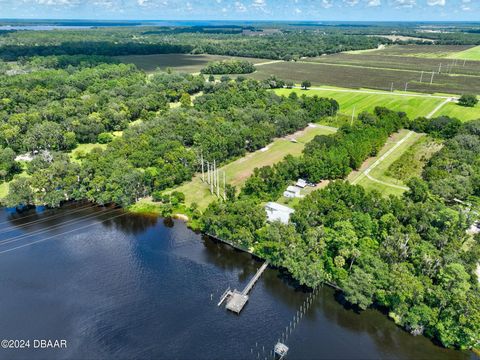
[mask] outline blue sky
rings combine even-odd
[[[193,19],[206,20],[210,19],[243,20],[355,20],[361,21],[378,20],[426,20],[430,21],[471,20],[480,20],[480,0],[0,0],[0,18],[21,18],[128,19],[159,19],[174,20]]]

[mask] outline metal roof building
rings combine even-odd
[[[290,219],[290,215],[294,212],[294,209],[288,207],[274,202],[270,202],[265,205],[265,209],[267,213],[267,218],[269,222],[278,221],[279,221],[287,225]]]

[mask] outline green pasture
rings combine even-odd
[[[226,165],[220,168],[222,178],[224,170],[226,174],[226,180],[228,184],[235,186],[240,189],[253,172],[255,168],[271,165],[280,161],[288,154],[296,156],[300,155],[306,143],[310,142],[316,135],[326,134],[324,135],[335,133],[332,129],[320,126],[314,127],[310,126],[303,130],[284,138],[277,139],[265,148],[249,154]],[[201,175],[196,175],[193,180],[174,189],[185,194],[186,199],[185,203],[189,206],[192,203],[197,203],[200,210],[204,210],[215,197],[210,194],[209,186],[201,181]]]
[[[449,55],[448,58],[466,60],[471,60],[480,61],[480,46],[476,46],[466,50],[454,53]]]
[[[293,91],[300,95],[305,94],[309,96],[317,95],[323,97],[327,97],[332,98],[338,101],[340,105],[340,114],[351,115],[355,108],[355,114],[365,111],[372,112],[376,106],[382,106],[393,110],[406,112],[410,118],[414,118],[422,116],[426,116],[445,100],[426,96],[422,97],[416,96],[405,96],[386,94],[375,94],[363,93],[355,91],[348,92],[335,90],[336,89],[320,90],[312,89],[308,90],[294,89],[278,89],[274,91],[279,95],[283,95],[287,96]]]
[[[473,107],[464,107],[452,102],[445,105],[434,115],[438,116],[442,115],[456,118],[464,122],[474,120],[480,119],[480,103]]]

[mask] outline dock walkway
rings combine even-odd
[[[226,306],[227,309],[238,314],[239,314],[245,305],[248,301],[249,297],[249,293],[255,284],[268,266],[268,261],[266,261],[257,271],[254,277],[252,278],[241,292],[235,289],[232,292],[229,287],[222,296],[218,305],[219,307],[225,300],[227,301]]]

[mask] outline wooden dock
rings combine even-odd
[[[226,300],[226,308],[231,311],[239,314],[245,305],[248,301],[249,297],[249,293],[265,270],[268,266],[268,262],[265,262],[257,271],[254,277],[252,278],[241,292],[235,289],[232,292],[229,287],[222,296],[218,305],[219,307]]]

